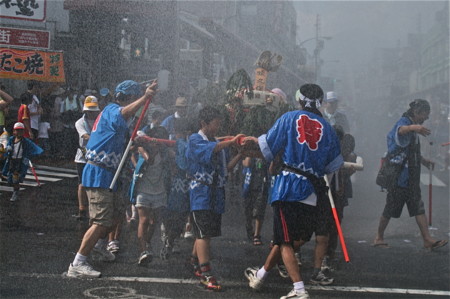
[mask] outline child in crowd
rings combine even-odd
[[[188,174],[192,180],[190,184],[190,195],[191,215],[193,230],[196,238],[193,248],[191,262],[194,267],[194,272],[196,276],[200,277],[200,282],[206,289],[217,291],[221,290],[221,286],[212,274],[210,263],[210,244],[211,238],[221,236],[221,219],[224,212],[225,198],[225,184],[227,175],[227,171],[231,170],[241,158],[240,154],[236,155],[227,165],[227,152],[224,150],[237,143],[237,139],[244,135],[239,135],[227,140],[219,141],[215,136],[220,128],[221,122],[220,111],[212,107],[205,107],[199,111],[200,130],[196,133],[192,134],[189,138],[186,156],[188,160]]]
[[[174,157],[169,157],[169,153],[163,145],[155,143],[146,143],[145,146],[138,146],[139,156],[133,176],[133,180],[130,190],[131,200],[135,205],[138,211],[139,220],[137,236],[138,235],[139,248],[141,252],[138,261],[138,265],[146,265],[152,261],[153,255],[150,243],[156,226],[159,222],[161,213],[167,202],[167,179],[169,176],[171,167],[170,164]],[[166,129],[161,127],[156,127],[148,131],[148,136],[161,139],[168,139],[168,135]]]
[[[14,191],[10,201],[17,201],[20,187],[20,183],[22,183],[29,166],[29,159],[35,156],[42,154],[43,150],[28,138],[23,137],[25,129],[24,123],[16,122],[13,128],[13,136],[10,136],[6,150],[7,159],[3,169],[3,175],[7,177],[8,183],[12,185],[14,189]]]
[[[170,194],[169,193],[167,208],[163,221],[165,229],[165,233],[162,236],[163,246],[160,253],[161,259],[165,260],[174,250],[174,241],[183,231],[186,219],[188,218],[190,210],[189,195],[189,180],[186,173],[187,165],[186,154],[187,142],[186,138],[189,131],[189,127],[187,119],[177,118],[179,119],[174,119],[174,126],[176,141],[176,168],[175,173],[172,179]]]

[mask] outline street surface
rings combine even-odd
[[[123,228],[120,252],[115,262],[107,263],[92,261],[94,268],[102,272],[102,279],[78,279],[68,278],[64,275],[78,248],[87,224],[77,221],[72,216],[77,210],[76,190],[77,182],[76,177],[61,177],[60,172],[73,175],[73,171],[37,168],[40,172],[42,186],[38,189],[36,182],[24,187],[18,202],[9,202],[11,192],[2,185],[0,200],[0,298],[278,298],[288,293],[292,286],[290,281],[279,276],[276,269],[272,270],[262,290],[258,293],[249,288],[243,272],[246,267],[262,265],[268,252],[271,232],[271,210],[268,206],[263,233],[263,246],[255,247],[246,240],[241,200],[236,196],[228,196],[227,211],[223,218],[222,237],[212,240],[212,266],[223,286],[223,291],[218,293],[206,291],[200,288],[186,264],[192,244],[190,240],[179,240],[180,253],[174,255],[167,261],[162,261],[158,255],[161,242],[158,233],[153,239],[154,261],[147,267],[137,266],[138,253],[136,234],[136,228],[126,224]],[[338,269],[332,273],[336,283],[327,287],[314,287],[307,283],[312,272],[312,250],[315,242],[307,243],[302,250],[302,274],[311,298],[450,298],[449,246],[430,252],[424,249],[415,220],[409,217],[405,207],[401,219],[392,219],[386,231],[385,240],[391,248],[375,248],[371,246],[386,197],[374,183],[376,172],[376,161],[366,162],[366,169],[357,175],[354,185],[354,197],[345,211],[342,226],[351,261],[347,265],[341,257]],[[433,188],[433,235],[438,239],[449,239],[449,202],[448,173],[441,173],[440,178],[447,186]],[[428,186],[422,185],[422,193],[428,214]],[[45,176],[57,180],[44,180]]]

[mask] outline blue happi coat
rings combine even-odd
[[[93,126],[90,138],[86,146],[86,160],[96,164],[97,165],[88,164],[84,167],[82,179],[82,185],[86,187],[109,188],[117,168],[121,160],[123,154],[126,141],[126,137],[128,133],[128,126],[126,121],[121,114],[121,107],[115,103],[107,105],[97,118]]]
[[[210,210],[221,215],[225,210],[225,192],[224,188],[227,175],[227,154],[225,150],[216,153],[212,152],[219,141],[209,141],[201,130],[197,133],[192,134],[189,138],[186,154],[188,163],[187,172],[191,180],[190,187],[190,199],[191,211],[200,210]]]
[[[403,168],[398,178],[397,185],[405,188],[409,186],[409,168],[408,161],[404,161],[406,160],[409,154],[410,148],[410,144],[416,144],[420,150],[419,139],[418,135],[414,132],[408,132],[407,134],[401,135],[398,134],[399,128],[403,126],[408,126],[414,123],[407,117],[401,117],[388,134],[387,139],[388,154],[396,151],[399,153],[391,159],[391,163],[398,164],[403,164]],[[419,167],[419,174],[420,172],[420,163],[416,166]],[[420,157],[420,151],[419,154]]]
[[[176,157],[176,171],[174,176],[172,180],[170,193],[168,199],[167,210],[173,211],[181,213],[190,211],[189,193],[190,185],[189,186],[190,181],[187,177],[186,171],[188,166],[187,157],[186,159],[187,142],[185,138],[180,138],[176,140],[176,146],[177,150]]]
[[[282,157],[283,163],[287,165],[313,174],[318,177],[322,177],[326,174],[332,173],[338,170],[343,163],[343,159],[340,153],[340,146],[339,141],[331,125],[320,116],[308,111],[301,110],[286,113],[279,118],[271,129],[265,134],[258,138],[260,148],[265,158],[268,162],[272,161],[279,152],[283,152]],[[270,200],[271,203],[278,201],[287,201],[292,202],[306,200],[314,191],[312,184],[303,176],[286,171],[282,171],[275,179]]]
[[[34,143],[34,142],[27,138],[22,138],[22,150],[23,148],[21,164],[19,171],[20,172],[19,176],[20,182],[22,182],[27,172],[29,165],[29,160],[33,157],[37,156],[43,153],[43,149]],[[11,158],[16,158],[12,156],[12,152],[8,151],[6,154],[6,161],[2,173],[3,175],[8,177],[8,180],[11,184],[12,182],[10,177],[11,173],[9,173],[10,169]],[[14,142],[15,136],[11,136],[8,141],[7,146],[13,148],[14,146]]]

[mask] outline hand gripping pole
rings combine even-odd
[[[150,103],[151,103],[152,97],[149,97],[146,102],[137,122],[123,155],[120,162],[115,174],[109,188],[111,192],[113,190],[117,181],[121,171],[124,165],[131,147],[136,136],[139,128],[147,110]]]

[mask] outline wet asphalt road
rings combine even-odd
[[[190,240],[179,240],[180,253],[163,262],[157,255],[148,267],[138,267],[137,262],[138,253],[135,227],[124,225],[122,234],[121,249],[116,261],[111,263],[93,262],[94,268],[102,272],[103,276],[99,279],[68,279],[63,274],[72,260],[87,226],[71,217],[77,210],[76,195],[76,179],[66,179],[59,182],[44,185],[40,188],[28,188],[22,192],[20,202],[9,203],[10,193],[2,192],[0,199],[0,298],[277,298],[288,293],[292,284],[279,276],[276,269],[271,272],[262,291],[256,293],[248,287],[243,272],[247,266],[262,265],[269,250],[268,245],[271,233],[271,213],[268,207],[263,234],[264,246],[256,247],[246,241],[241,200],[233,196],[228,196],[227,211],[223,218],[222,237],[212,240],[212,265],[223,285],[224,290],[219,293],[205,291],[198,286],[186,263],[192,244]],[[341,259],[337,271],[333,272],[335,283],[332,287],[321,288],[306,286],[312,298],[450,298],[449,246],[430,252],[424,250],[414,218],[409,218],[405,208],[401,218],[392,220],[386,232],[385,239],[391,247],[387,249],[371,247],[386,196],[373,183],[376,170],[366,162],[366,171],[359,173],[354,186],[354,198],[344,212],[343,228],[351,261],[348,265]],[[433,235],[439,239],[449,239],[449,187],[435,187],[433,197]],[[314,245],[311,241],[302,248],[303,261],[302,274],[306,282],[312,273],[312,250]],[[162,243],[156,234],[153,240],[153,250],[156,255]],[[422,186],[423,199],[428,207],[427,186]]]

